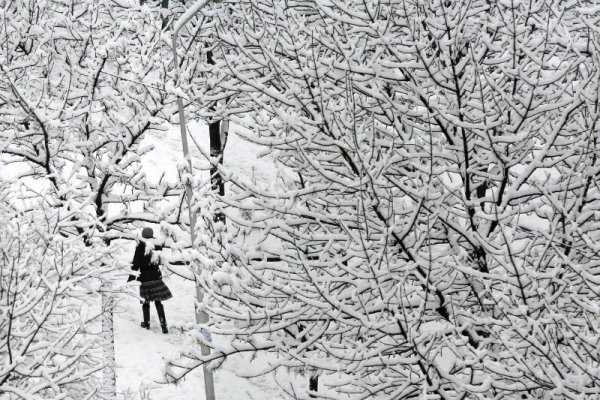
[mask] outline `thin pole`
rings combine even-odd
[[[192,247],[195,243],[196,238],[195,231],[196,216],[192,209],[192,186],[191,177],[193,176],[192,161],[188,145],[185,115],[182,96],[177,95],[177,99],[180,127],[183,154],[188,163],[190,179],[186,179],[186,193],[190,224],[190,232]],[[184,13],[176,23],[174,29],[172,40],[173,59],[175,67],[175,74],[176,84],[179,84],[180,70],[177,52],[177,45],[178,35],[180,31],[191,19],[200,10],[212,0],[200,0]],[[215,400],[215,396],[213,372],[204,363],[203,368],[206,400]],[[196,308],[196,323],[201,324],[208,322],[208,315],[204,312]],[[204,294],[201,286],[197,281],[196,286],[196,304],[202,302]],[[210,354],[210,347],[201,342],[201,349],[202,355],[206,356]],[[205,338],[210,342],[210,336],[209,332],[204,332]]]

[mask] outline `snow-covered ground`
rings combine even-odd
[[[166,282],[175,296],[164,304],[170,332],[166,335],[162,333],[158,322],[155,309],[151,308],[151,330],[145,330],[140,327],[142,316],[141,307],[137,298],[133,297],[119,301],[114,314],[115,343],[117,387],[121,399],[162,399],[175,400],[204,399],[204,384],[202,372],[200,368],[188,375],[182,383],[176,385],[170,384],[162,384],[162,370],[167,359],[175,358],[180,350],[192,345],[183,333],[194,325],[194,283],[172,275]],[[252,364],[241,358],[227,361],[215,374],[215,389],[217,400],[240,400],[245,399],[264,400],[281,398],[277,387],[268,376],[250,380],[236,376],[236,371],[243,373],[244,369],[252,368]],[[135,293],[136,286],[132,284],[132,292]],[[260,358],[253,361],[260,363]]]
[[[139,399],[170,400],[204,399],[204,383],[201,367],[186,376],[183,382],[176,385],[163,383],[163,369],[167,359],[176,358],[179,351],[193,345],[185,333],[195,325],[194,303],[195,284],[176,275],[169,275],[165,281],[175,296],[164,304],[170,332],[166,335],[161,332],[154,305],[151,309],[151,330],[141,329],[142,311],[137,295],[138,285],[131,283],[123,287],[123,296],[118,300],[114,314],[114,323],[117,389],[121,400]],[[266,367],[266,360],[260,357],[251,360],[239,356],[227,360],[215,374],[215,391],[217,400],[254,400],[279,399],[285,397],[275,382],[273,374],[250,379],[239,376]],[[158,179],[163,173],[169,181],[177,178],[177,165],[182,159],[179,129],[173,129],[167,133],[153,134],[143,144],[154,144],[156,148],[144,156],[143,164],[149,180]],[[257,159],[257,149],[237,136],[235,126],[231,131],[225,156],[226,164],[234,163],[238,173],[250,177],[260,174],[262,178],[270,172],[265,169],[265,161]],[[208,130],[204,125],[192,124],[192,133],[198,144],[208,150]],[[206,165],[198,150],[192,150],[194,167]],[[126,262],[133,256],[133,243],[130,252],[123,255]]]

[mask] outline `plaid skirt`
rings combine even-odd
[[[140,297],[144,298],[147,301],[162,301],[167,300],[173,297],[169,289],[166,285],[162,280],[155,280],[153,281],[143,282],[140,287]]]

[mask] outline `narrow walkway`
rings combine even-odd
[[[203,391],[203,381],[201,371],[195,371],[180,385],[160,385],[155,382],[162,380],[162,370],[167,359],[176,357],[179,350],[187,346],[182,330],[194,322],[193,303],[194,284],[179,278],[173,277],[166,282],[174,294],[173,298],[163,303],[170,330],[169,334],[165,335],[161,331],[156,312],[153,303],[151,311],[151,329],[147,330],[140,327],[142,317],[141,304],[133,297],[120,301],[116,308],[114,316],[115,340],[115,349],[117,369],[117,389],[119,393],[129,394],[132,399],[146,398],[159,400],[166,399],[183,400],[204,398]],[[138,285],[131,284],[135,291]],[[149,397],[145,397],[144,393],[149,394]]]
[[[123,300],[117,305],[114,317],[117,388],[118,400],[201,400],[205,398],[202,370],[198,369],[187,376],[183,382],[177,385],[167,385],[156,383],[162,380],[163,369],[167,359],[175,358],[179,351],[191,345],[184,332],[194,326],[195,320],[193,309],[195,288],[193,283],[176,276],[170,276],[166,282],[175,296],[164,304],[170,332],[166,335],[161,332],[154,305],[151,309],[151,329],[147,330],[140,327],[142,317],[141,304],[133,297]],[[283,398],[274,382],[272,377],[263,377],[251,380],[237,377],[232,371],[234,369],[242,371],[251,366],[240,356],[234,364],[231,359],[215,375],[217,400],[270,400]],[[137,290],[136,284],[131,284],[133,290]],[[253,364],[261,362],[259,357]]]

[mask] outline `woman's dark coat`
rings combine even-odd
[[[135,280],[135,279],[143,283],[151,281],[161,280],[162,276],[160,270],[158,260],[152,260],[153,255],[153,251],[146,252],[146,246],[144,242],[141,242],[137,245],[132,263],[132,270],[141,272],[137,278],[133,275],[129,275],[128,281]],[[155,246],[154,249],[160,251],[163,246]]]

